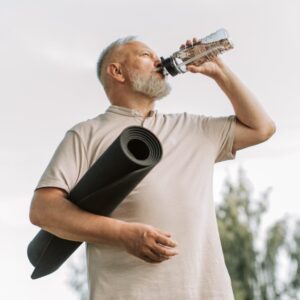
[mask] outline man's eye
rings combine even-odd
[[[147,52],[144,52],[143,55],[144,56],[148,56],[151,55]]]

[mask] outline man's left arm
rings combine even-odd
[[[188,66],[188,70],[194,73],[201,73],[214,79],[228,97],[233,106],[237,120],[235,128],[233,148],[233,153],[240,149],[264,142],[274,134],[276,129],[275,124],[271,118],[268,115],[252,93],[228,67],[222,62],[220,58],[217,58],[212,61],[207,62],[197,67],[192,65]]]

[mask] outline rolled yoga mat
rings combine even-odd
[[[123,130],[119,136],[91,167],[71,191],[68,199],[83,209],[92,213],[102,215],[108,216],[138,184],[160,160],[162,156],[162,147],[156,136],[150,131],[142,127],[132,126]],[[57,270],[82,243],[63,239],[41,229],[28,246],[27,253],[29,260],[35,268],[31,276],[33,280],[49,274]]]

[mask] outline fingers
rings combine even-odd
[[[177,247],[177,243],[170,238],[171,234],[168,232],[163,231],[155,228],[156,234],[154,234],[152,242],[148,244],[147,248],[145,249],[144,250],[143,256],[142,258],[146,261],[152,263],[157,263],[165,261],[178,254],[178,250],[173,248]]]
[[[195,37],[191,40],[186,40],[186,43],[185,44],[181,44],[180,49],[180,50],[193,46],[193,44],[198,43],[200,40],[197,38]]]
[[[143,256],[140,258],[149,263],[159,263],[159,262],[149,258],[150,257],[144,256]]]
[[[145,250],[144,249],[143,255],[141,258],[147,262],[152,263],[159,263],[169,259],[173,256],[177,255],[178,253],[179,252],[175,249],[171,249],[166,247],[159,244],[154,244],[149,248]]]
[[[197,43],[201,40],[199,39],[194,37],[193,40],[193,44]]]
[[[191,40],[187,40],[186,43],[181,45],[180,48],[181,50],[189,47],[193,45],[193,44]]]
[[[135,223],[131,223],[128,228],[132,230],[127,232],[127,238],[123,240],[125,248],[127,252],[142,259],[147,262],[152,263],[156,263],[164,261],[169,259],[178,253],[177,249],[174,248],[178,245],[175,241],[171,239],[171,233],[158,229],[152,226],[143,224]]]
[[[171,233],[157,229],[156,230],[157,232],[168,237],[171,237]]]
[[[146,255],[152,260],[156,262],[161,262],[165,260],[168,260],[170,257],[159,253],[152,249],[149,249],[149,251],[147,251]]]
[[[159,263],[170,259],[170,258],[179,253],[175,250],[171,250],[166,248],[162,246],[156,245],[157,246],[153,246],[152,249],[149,249],[145,250],[143,255],[141,258],[146,261],[152,263]]]
[[[203,68],[202,66],[198,66],[188,65],[187,67],[188,68],[186,69],[192,73],[197,73],[201,72]]]
[[[155,239],[156,243],[159,243],[164,246],[171,247],[176,247],[177,245],[177,243],[168,237],[166,237],[162,235],[157,235]]]
[[[156,256],[154,255],[156,254],[151,253],[151,251],[148,252],[150,253],[148,253],[141,257],[140,258],[149,263],[160,263],[164,260],[165,260],[167,259],[160,258],[160,259]]]
[[[155,253],[161,257],[164,257],[169,258],[178,254],[178,250],[173,248],[167,247],[157,243],[153,245],[151,250]]]

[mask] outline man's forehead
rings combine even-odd
[[[149,46],[142,42],[138,41],[131,41],[123,45],[122,46],[120,50],[123,51],[130,52],[134,52],[142,50],[147,50],[153,52],[154,52]]]

